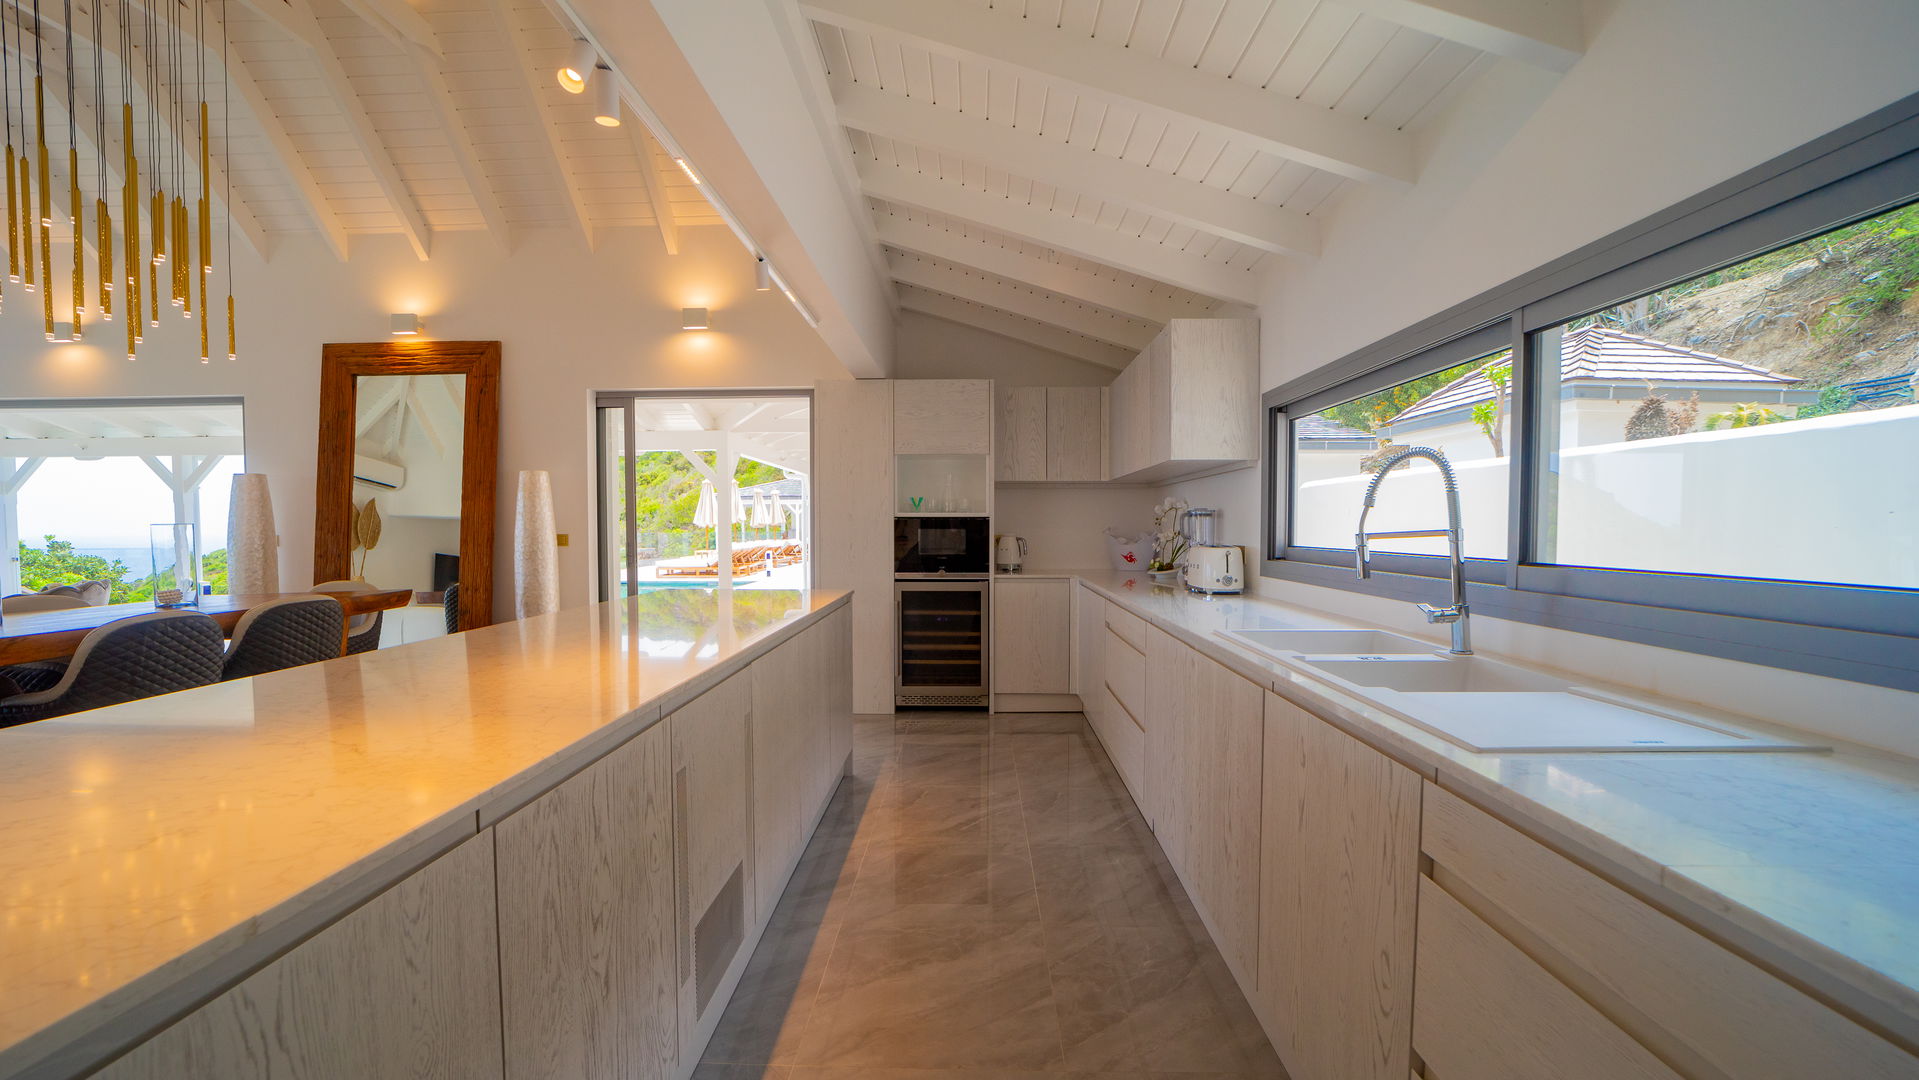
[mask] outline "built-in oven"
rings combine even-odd
[[[988,704],[988,639],[990,582],[983,578],[970,579],[901,579],[896,582],[896,618],[899,636],[899,656],[896,685],[896,705],[907,706],[983,708]]]
[[[958,517],[946,516],[903,516],[895,518],[894,556],[896,577],[914,577],[936,575],[988,575],[990,571],[991,547],[988,518],[981,516]]]

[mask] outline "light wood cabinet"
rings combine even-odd
[[[996,453],[995,457],[996,481],[1033,481],[1046,479],[1048,455],[1048,390],[1043,387],[1010,387],[999,391],[999,414],[995,422]]]
[[[1563,990],[1593,1004],[1613,1024],[1691,1075],[1767,1080],[1829,1075],[1839,1061],[1848,1080],[1880,1080],[1919,1076],[1919,1061],[1795,988],[1448,791],[1426,785],[1422,843],[1443,883],[1459,882],[1476,897],[1482,915],[1506,932],[1521,937]],[[1421,937],[1419,1009],[1442,1009],[1441,1002],[1428,1000],[1426,941]]]
[[[1107,479],[1106,390],[1100,387],[1016,387],[1000,390],[996,425],[996,480],[1003,482],[1095,482]]]
[[[501,1077],[498,944],[495,921],[493,836],[484,834],[464,842],[93,1075],[111,1080],[251,1080],[258,1077],[411,1077],[451,1079]]]
[[[893,511],[894,507],[893,404],[895,383],[884,380],[843,380],[817,383],[814,396],[815,471],[812,490],[817,509],[813,517],[816,542],[809,545],[818,587],[851,589],[854,633],[858,646],[853,659],[853,696],[860,712],[889,713],[893,708],[897,646],[893,599]]]
[[[1173,319],[1113,382],[1108,402],[1111,475],[1114,480],[1162,482],[1211,468],[1257,460],[1259,454],[1258,321],[1250,319]]]
[[[1153,626],[1147,629],[1147,781],[1154,831],[1229,964],[1244,986],[1253,986],[1258,938],[1263,721],[1263,689]]]
[[[752,705],[750,732],[753,786],[756,910],[770,913],[798,861],[816,820],[843,774],[851,744],[851,712],[848,703],[834,694],[832,684],[842,679],[847,662],[847,623],[832,616],[750,666]]]
[[[1045,480],[1056,482],[1079,482],[1102,481],[1106,479],[1106,391],[1099,387],[1051,387],[1046,389]]]
[[[508,1080],[540,1078],[665,1078],[673,1075],[678,1059],[678,979],[670,737],[667,725],[658,723],[493,827],[498,852],[501,982]]]
[[[672,747],[680,1029],[680,1046],[693,1046],[702,1021],[710,1015],[715,991],[736,962],[757,916],[751,815],[749,722],[753,702],[750,676],[739,673],[668,716]]]
[[[1399,1080],[1410,1068],[1414,915],[1419,868],[1420,776],[1270,691],[1265,696],[1259,950],[1257,1004],[1286,1066],[1297,1080]]]
[[[1439,1077],[1469,1077],[1475,1080],[1680,1080],[1677,1074],[1428,878],[1419,882],[1417,981],[1419,991],[1414,1014],[1414,1041],[1430,1072]]]
[[[893,383],[893,451],[897,454],[989,454],[992,450],[992,383],[987,380],[900,380]]]
[[[996,694],[1064,694],[1071,691],[1071,582],[1066,580],[1024,580],[1001,576],[993,582],[992,636],[993,681]]]

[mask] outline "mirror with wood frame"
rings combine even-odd
[[[323,345],[316,492],[314,565],[317,582],[414,591],[414,604],[362,618],[349,628],[349,652],[484,626],[491,623],[495,494],[497,477],[499,342],[413,341]]]

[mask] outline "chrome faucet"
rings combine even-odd
[[[1450,625],[1452,639],[1450,654],[1462,656],[1472,655],[1470,640],[1463,557],[1463,532],[1456,479],[1452,467],[1440,450],[1416,445],[1398,451],[1378,466],[1366,490],[1356,533],[1356,567],[1359,579],[1370,578],[1368,545],[1370,540],[1381,539],[1444,537],[1449,540],[1452,604],[1447,607],[1436,607],[1422,602],[1418,605],[1429,623]],[[1368,532],[1364,529],[1367,517],[1374,506],[1378,489],[1386,475],[1399,464],[1416,457],[1430,460],[1437,465],[1445,489],[1448,519],[1447,529],[1436,529]]]

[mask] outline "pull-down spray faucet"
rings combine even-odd
[[[1376,539],[1443,537],[1449,540],[1452,593],[1452,605],[1442,608],[1422,603],[1418,605],[1430,623],[1450,625],[1452,642],[1450,650],[1451,655],[1471,655],[1468,605],[1466,600],[1463,558],[1463,534],[1456,477],[1450,464],[1441,451],[1417,445],[1398,451],[1379,465],[1366,489],[1356,533],[1356,569],[1360,579],[1369,579],[1369,541]],[[1438,468],[1446,496],[1448,526],[1442,529],[1366,532],[1365,524],[1383,479],[1393,468],[1414,457],[1432,461]]]

